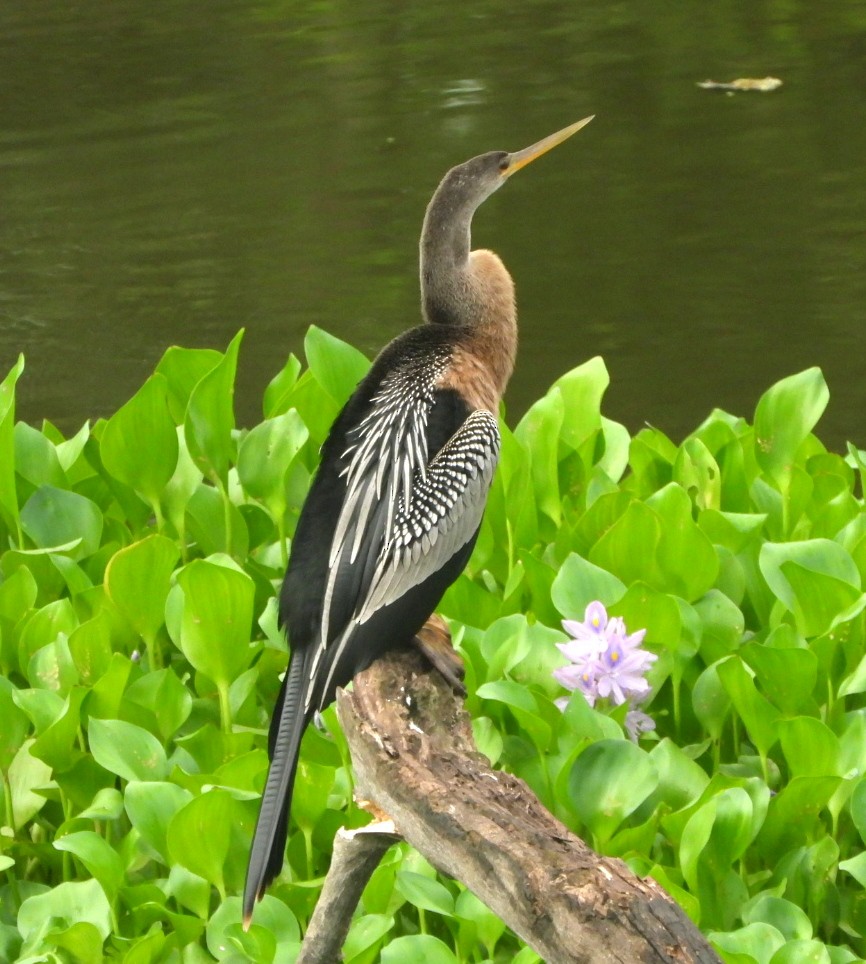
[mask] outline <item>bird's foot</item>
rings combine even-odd
[[[463,658],[453,649],[450,631],[444,619],[437,614],[433,614],[411,641],[432,665],[439,671],[457,694],[465,696],[467,691],[463,682],[464,670]]]

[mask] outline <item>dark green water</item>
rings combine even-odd
[[[634,430],[648,420],[679,440],[716,405],[745,416],[773,380],[816,363],[825,369],[832,401],[818,434],[836,446],[848,438],[866,445],[866,4],[847,0],[651,4],[632,0],[434,3],[220,0],[203,5],[178,0],[90,2],[15,0],[0,6],[0,364],[4,372],[21,350],[29,362],[19,389],[19,415],[33,422],[47,417],[67,429],[117,408],[142,382],[169,343],[224,347],[238,327],[247,327],[235,408],[242,424],[257,421],[262,388],[314,322],[373,352],[417,319],[416,239],[427,200],[446,168],[486,149],[516,149],[591,112],[598,116],[586,130],[510,182],[476,216],[474,243],[497,249],[517,280],[523,341],[509,406],[518,413],[560,373],[594,354],[603,354],[612,376],[605,412]],[[767,76],[785,81],[775,93],[726,95],[697,88],[696,80]]]

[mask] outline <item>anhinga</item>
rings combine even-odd
[[[427,207],[420,242],[420,276],[424,324],[397,337],[382,351],[337,418],[321,451],[321,462],[298,522],[280,600],[280,617],[291,645],[291,659],[275,708],[269,735],[270,766],[252,847],[243,903],[244,923],[248,926],[255,902],[282,869],[292,788],[302,735],[311,718],[334,699],[336,691],[388,649],[409,642],[423,626],[446,589],[464,568],[474,545],[499,452],[498,407],[515,362],[517,330],[513,281],[498,256],[487,250],[470,250],[470,224],[476,208],[514,173],[579,130],[593,118],[586,118],[518,152],[487,152],[449,170]]]

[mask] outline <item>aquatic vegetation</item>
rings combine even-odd
[[[474,556],[442,603],[464,661],[477,744],[493,762],[523,777],[555,814],[599,849],[658,879],[707,932],[724,958],[738,962],[851,961],[866,954],[866,593],[865,452],[829,453],[812,432],[830,396],[816,368],[782,380],[764,394],[751,421],[715,410],[679,446],[653,427],[632,434],[601,414],[608,373],[597,357],[561,377],[503,439],[503,452]],[[369,363],[360,352],[313,328],[305,343],[307,366],[291,356],[264,393],[262,423],[245,430],[234,425],[232,395],[241,335],[224,352],[171,348],[136,395],[113,415],[66,438],[52,425],[15,424],[14,395],[22,361],[0,383],[0,861],[0,958],[148,962],[291,961],[316,899],[337,826],[367,819],[352,801],[350,762],[332,709],[305,735],[285,872],[257,908],[249,934],[241,932],[239,893],[266,766],[266,721],[288,656],[273,601],[297,518],[327,428]],[[477,899],[399,844],[374,873],[348,937],[346,961],[537,961]],[[575,690],[560,709],[564,682]]]

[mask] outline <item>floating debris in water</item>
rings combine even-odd
[[[752,91],[767,92],[775,90],[782,85],[782,80],[774,77],[765,77],[760,79],[750,78],[742,78],[729,82],[718,82],[711,80],[696,83],[700,88],[721,90],[729,92],[744,91]]]

